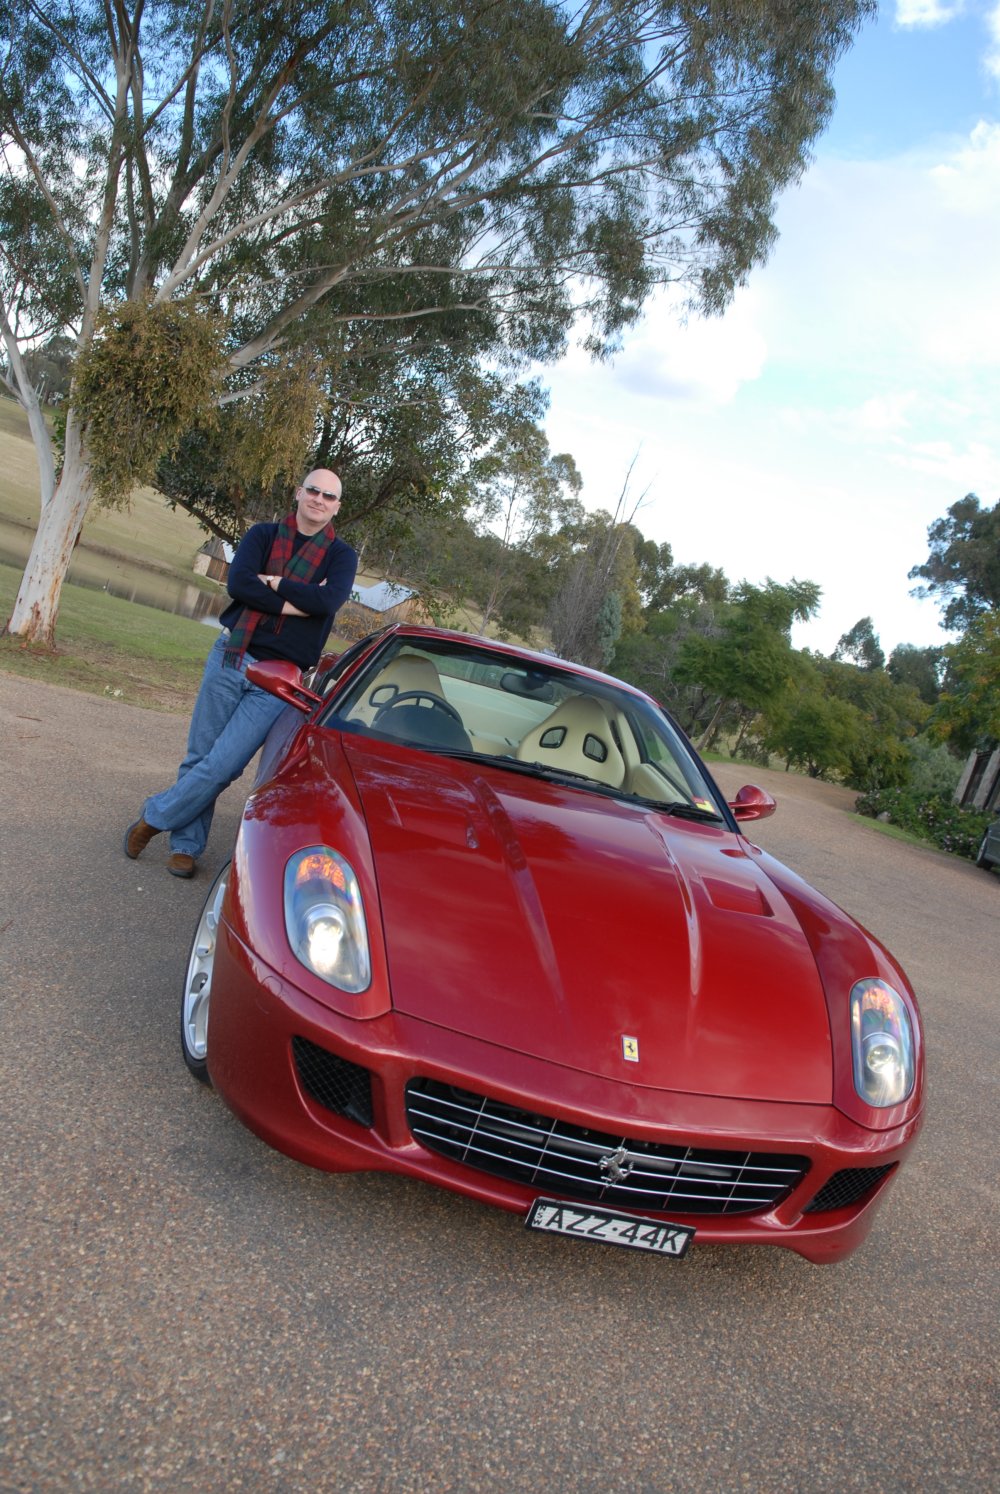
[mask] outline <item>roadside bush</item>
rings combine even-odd
[[[933,743],[925,734],[909,740],[906,745],[910,761],[910,769],[907,787],[919,796],[927,797],[933,795],[949,798],[957,786],[963,770],[963,760],[957,759],[945,745]]]
[[[993,819],[992,815],[960,808],[950,798],[940,794],[923,795],[912,789],[891,788],[861,795],[856,802],[857,812],[872,818],[886,817],[888,822],[922,838],[950,853],[974,860],[986,829]]]

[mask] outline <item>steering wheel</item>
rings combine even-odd
[[[391,700],[380,706],[372,721],[372,727],[377,728],[381,718],[404,703],[425,701],[434,709],[443,713],[465,730],[462,718],[457,710],[447,701],[430,691],[416,689],[401,692],[394,696]]]

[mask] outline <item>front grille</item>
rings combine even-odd
[[[333,1113],[347,1117],[366,1127],[373,1125],[370,1071],[295,1035],[292,1040],[293,1055],[299,1079],[305,1092],[318,1104]]]
[[[891,1170],[893,1164],[874,1168],[841,1170],[832,1175],[803,1212],[808,1214],[840,1208],[854,1203],[863,1197]]]
[[[796,1186],[810,1165],[806,1157],[762,1152],[712,1150],[663,1145],[600,1132],[536,1114],[429,1079],[413,1079],[406,1087],[407,1118],[413,1136],[429,1149],[478,1170],[566,1198],[585,1199],[640,1209],[689,1214],[730,1214],[759,1212],[773,1206]]]

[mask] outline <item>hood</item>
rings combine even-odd
[[[356,735],[340,739],[360,793],[376,870],[393,1005],[401,1013],[581,1071],[634,1084],[710,1095],[829,1104],[832,1082],[828,1012],[814,959],[788,903],[744,849],[742,838],[722,826],[686,822],[590,793],[482,765],[441,759]]]

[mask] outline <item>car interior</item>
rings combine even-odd
[[[601,694],[574,688],[583,678],[521,668],[515,663],[443,654],[436,661],[423,652],[405,645],[337,702],[337,717],[364,731],[425,748],[486,754],[581,777],[603,787],[650,799],[699,803],[699,791],[668,751],[649,752],[623,706]]]
[[[625,764],[623,756],[612,734],[611,723],[601,703],[595,698],[580,695],[566,700],[519,742],[516,751],[517,760],[536,762],[580,774],[615,788],[623,788],[625,779]]]

